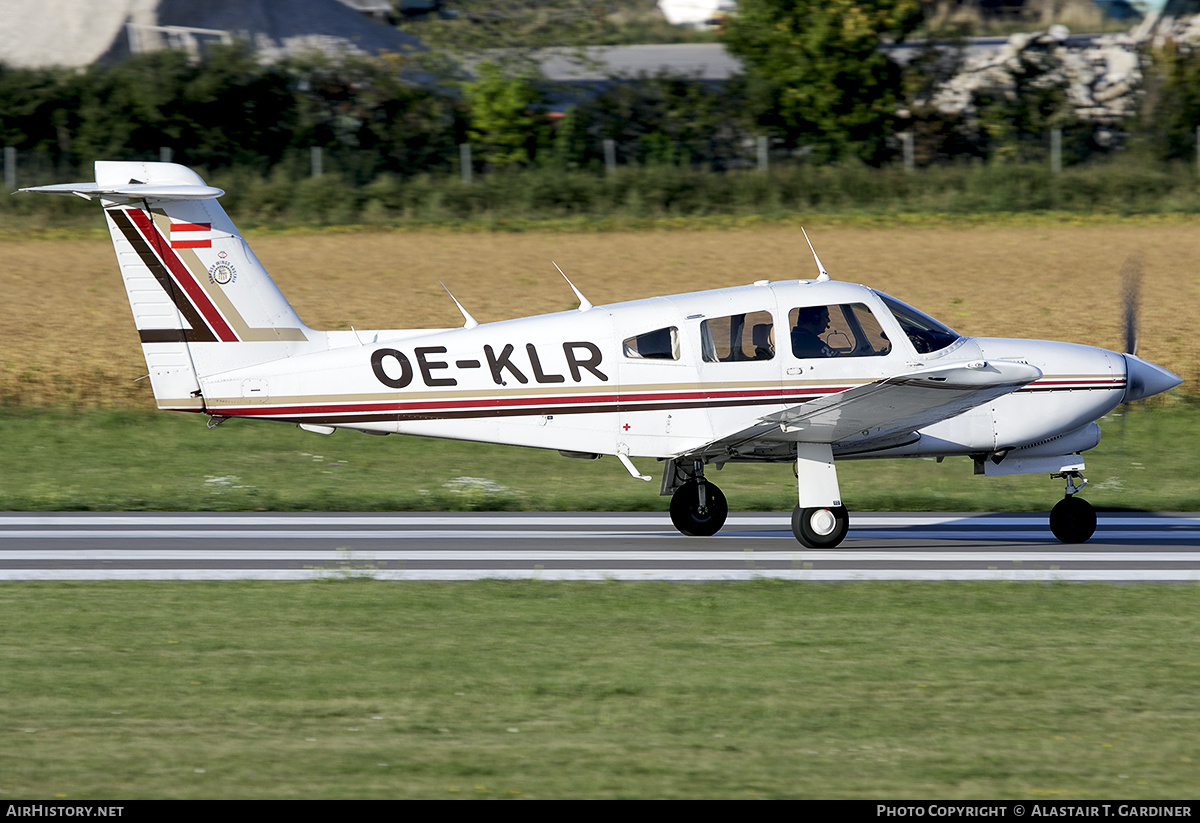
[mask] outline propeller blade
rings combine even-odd
[[[1123,353],[1137,355],[1140,297],[1142,277],[1142,255],[1140,251],[1134,251],[1126,259],[1121,270],[1122,282],[1124,345]]]

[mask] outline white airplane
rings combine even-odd
[[[965,337],[893,297],[864,286],[832,281],[813,252],[820,276],[594,306],[573,286],[579,309],[481,325],[455,300],[465,320],[462,328],[319,332],[303,324],[215,199],[223,194],[186,167],[162,163],[96,162],[94,182],[21,189],[101,199],[160,409],[207,413],[211,425],[231,417],[285,421],[324,435],[343,427],[371,434],[395,433],[553,449],[572,459],[615,455],[634,478],[652,480],[634,467],[634,458],[663,460],[661,495],[671,495],[671,520],[684,535],[713,535],[722,527],[729,507],[706,471],[734,461],[794,462],[799,486],[792,531],[805,547],[836,547],[846,535],[849,519],[839,491],[837,460],[969,455],[977,475],[1046,473],[1066,480],[1065,496],[1049,515],[1052,532],[1065,543],[1085,542],[1095,530],[1095,512],[1077,493],[1085,484],[1080,453],[1099,444],[1099,418],[1119,405],[1168,390],[1182,382],[1175,374],[1135,356],[1063,342]]]

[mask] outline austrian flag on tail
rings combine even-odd
[[[172,222],[170,229],[170,247],[176,249],[205,248],[212,248],[211,223]]]

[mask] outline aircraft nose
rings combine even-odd
[[[1127,388],[1122,402],[1130,402],[1143,399],[1168,390],[1182,383],[1183,379],[1168,370],[1130,354],[1123,354],[1126,364]]]

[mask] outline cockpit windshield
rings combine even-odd
[[[886,294],[877,291],[875,292],[890,310],[918,353],[931,353],[947,347],[959,340],[961,336],[943,324],[922,312]]]

